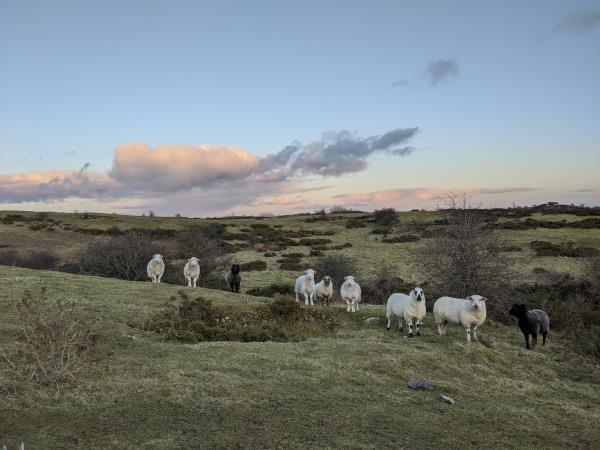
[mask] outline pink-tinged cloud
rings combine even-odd
[[[409,200],[429,201],[441,198],[451,193],[462,193],[472,195],[487,195],[533,191],[536,188],[518,187],[507,187],[505,188],[481,188],[459,189],[418,188],[401,188],[358,194],[343,194],[332,196],[333,199],[351,204],[367,205],[372,203],[377,204],[393,204],[400,201]]]
[[[141,191],[160,192],[170,192],[204,186],[209,186],[219,181],[226,180],[244,178],[250,175],[259,164],[258,157],[240,148],[203,145],[196,147],[189,145],[169,145],[159,146],[153,149],[145,144],[122,144],[115,150],[112,169],[109,173],[110,177],[118,181],[128,188]]]
[[[252,203],[250,206],[254,207],[263,206],[294,206],[304,204],[310,204],[309,200],[305,198],[297,197],[291,197],[285,196],[283,197],[278,197],[271,200],[264,201]]]
[[[60,200],[71,197],[88,198],[97,198],[107,194],[116,192],[118,188],[118,183],[111,179],[105,174],[100,172],[87,170],[88,163],[80,170],[63,170],[33,171],[21,174],[5,175],[0,175],[0,203],[18,202],[32,202],[56,200]]]

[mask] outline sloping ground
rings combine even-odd
[[[429,314],[422,338],[404,339],[395,331],[386,332],[383,321],[369,326],[362,321],[366,316],[383,316],[382,308],[364,306],[359,319],[332,334],[294,343],[251,343],[219,342],[190,345],[161,342],[159,337],[129,327],[126,322],[142,318],[180,288],[57,273],[0,267],[0,343],[12,340],[17,329],[13,304],[24,290],[47,286],[49,297],[72,300],[101,321],[109,337],[112,353],[76,384],[57,391],[49,388],[24,389],[15,394],[3,394],[0,410],[0,443],[14,448],[22,439],[28,448],[112,448],[344,448],[598,448],[600,436],[600,372],[597,364],[569,352],[568,344],[556,333],[550,334],[548,347],[526,352],[518,329],[487,323],[481,328],[482,343],[467,344],[462,330],[452,329],[446,338],[435,336]],[[245,298],[220,291],[196,290],[215,302],[241,302]],[[405,384],[412,378],[432,380],[437,386],[434,391],[411,391]],[[448,405],[436,399],[441,392],[455,398],[456,405]],[[125,335],[136,334],[140,339],[130,342]]]

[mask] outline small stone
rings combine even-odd
[[[368,324],[377,322],[381,319],[377,317],[370,317],[364,320],[364,322]]]
[[[434,386],[433,382],[429,381],[421,380],[409,380],[408,385],[411,389],[432,390],[433,390],[435,386]]]
[[[439,397],[438,397],[440,400],[452,405],[453,404],[455,404],[455,400],[452,398],[448,396],[444,395],[439,395]]]
[[[127,339],[131,341],[134,341],[138,339],[135,335],[127,335]]]

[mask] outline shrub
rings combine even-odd
[[[41,270],[50,270],[56,268],[59,260],[57,256],[53,253],[48,251],[34,251],[26,255],[20,255],[14,250],[10,249],[0,253],[0,265],[13,266]]]
[[[186,260],[194,255],[200,259],[200,276],[198,281],[199,285],[203,287],[219,289],[223,287],[223,274],[229,270],[232,260],[231,256],[226,253],[226,249],[223,237],[225,233],[225,225],[218,223],[209,223],[205,225],[190,225],[177,235],[175,245],[178,257]],[[165,281],[171,281],[170,274]]]
[[[277,256],[277,253],[268,251],[269,252],[265,252],[263,256],[266,257],[273,257]]]
[[[245,272],[256,271],[262,271],[267,269],[267,265],[266,261],[260,260],[256,260],[251,262],[243,263],[241,265],[241,270]]]
[[[549,242],[536,240],[530,243],[531,248],[536,251],[536,256],[554,256],[577,257],[587,257],[600,255],[600,251],[594,248],[586,247],[576,247],[574,242],[567,242],[556,245]]]
[[[383,266],[378,271],[374,277],[365,280],[361,283],[362,295],[362,302],[372,304],[385,304],[392,293],[397,292],[409,292],[415,284],[407,283],[395,273],[395,269],[389,266]]]
[[[351,219],[347,219],[345,223],[345,227],[349,229],[356,228],[361,228],[366,227],[366,223],[361,220],[357,218],[349,218]]]
[[[294,341],[303,339],[322,330],[333,330],[340,325],[342,316],[339,311],[328,309],[305,308],[288,298],[278,298],[270,304],[259,303],[250,305],[245,304],[229,305],[214,305],[211,301],[201,297],[191,300],[184,291],[179,291],[179,298],[172,296],[163,309],[154,313],[142,325],[143,329],[162,333],[166,338],[188,343],[208,341]]]
[[[382,208],[384,209],[374,211],[374,222],[377,224],[387,226],[392,225],[398,222],[398,217],[395,208]]]
[[[35,298],[30,291],[25,291],[17,306],[17,317],[20,327],[20,332],[14,345],[1,348],[1,355],[9,366],[9,370],[19,383],[28,382],[44,385],[53,385],[75,380],[80,373],[87,369],[97,356],[97,346],[101,335],[94,327],[94,323],[77,315],[73,305],[69,305],[61,301],[57,301],[53,315],[49,316],[44,312],[49,304],[44,287],[39,295]]]
[[[273,297],[277,294],[288,295],[294,295],[294,288],[293,283],[274,283],[265,287],[258,287],[249,289],[246,293],[253,296],[269,297]]]
[[[312,268],[315,269],[317,278],[320,279],[327,274],[331,277],[334,284],[334,299],[339,298],[339,289],[346,276],[351,275],[360,278],[360,275],[357,264],[355,259],[349,256],[338,253],[332,253],[319,258],[314,259],[312,262]]]
[[[405,234],[407,235],[400,235],[382,239],[382,242],[387,243],[402,243],[415,242],[421,240],[418,236],[410,234]]]
[[[80,259],[81,272],[85,274],[119,278],[129,280],[147,280],[146,265],[153,255],[160,252],[157,246],[152,243],[147,233],[129,232],[121,236],[106,238],[90,243]]]
[[[324,238],[304,238],[299,241],[299,245],[306,246],[322,246],[328,244],[332,242],[330,239]]]

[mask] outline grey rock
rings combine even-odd
[[[368,324],[377,322],[381,319],[377,317],[370,317],[364,320],[364,322]]]
[[[435,386],[432,381],[418,380],[409,380],[408,385],[411,389],[432,390],[436,387]]]
[[[439,397],[438,397],[440,400],[452,405],[453,404],[455,404],[455,400],[452,398],[448,396],[444,395],[439,395]]]

